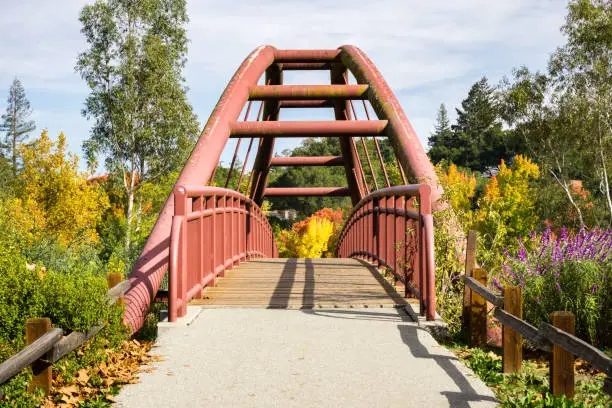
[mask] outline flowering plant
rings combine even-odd
[[[492,282],[501,290],[503,283],[521,286],[523,290],[524,302],[524,317],[533,324],[537,325],[541,321],[548,321],[551,312],[561,310],[574,312],[576,319],[576,334],[596,344],[609,342],[612,332],[612,231],[597,229],[581,229],[575,234],[569,234],[564,227],[557,238],[549,228],[541,234],[530,233],[530,239],[525,241],[518,239],[518,251],[513,255],[506,251],[502,274]]]

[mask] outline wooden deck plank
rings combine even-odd
[[[193,299],[190,304],[211,307],[257,307],[298,309],[307,308],[334,308],[389,307],[405,304],[405,299],[371,266],[361,261],[350,259],[259,259],[244,263],[226,272],[226,277],[218,279],[217,286],[206,288],[201,299]]]

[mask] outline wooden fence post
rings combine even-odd
[[[107,283],[108,289],[112,288],[118,284],[123,281],[123,274],[120,272],[108,272],[107,275]],[[124,297],[122,294],[122,296],[118,298],[116,304],[120,306],[124,306]]]
[[[487,304],[486,300],[474,291],[471,291],[470,300],[470,343],[471,347],[482,347],[486,345],[487,341]],[[475,279],[485,286],[487,285],[487,274],[486,270],[477,267],[473,272],[473,278]]]
[[[33,391],[37,388],[43,388],[45,395],[48,395],[51,387],[52,379],[52,368],[50,364],[38,360],[31,364],[33,375],[32,379],[29,385],[29,391]],[[26,343],[29,345],[46,333],[51,327],[51,321],[47,318],[32,318],[26,320]]]
[[[552,357],[550,367],[550,381],[552,394],[556,396],[563,394],[568,398],[573,398],[575,394],[574,385],[574,355],[555,344],[553,347]],[[573,335],[575,334],[575,319],[573,313],[564,311],[556,311],[551,314],[552,325],[557,328]]]
[[[503,324],[502,338],[503,356],[503,373],[511,373],[519,371],[522,365],[522,338],[520,334]],[[504,310],[520,319],[523,317],[523,304],[522,289],[517,286],[506,286],[503,291],[504,301]]]
[[[477,236],[477,232],[473,230],[469,230],[468,232],[466,248],[465,271],[464,270],[465,277],[472,277],[476,264],[476,254]],[[469,326],[470,320],[470,313],[471,295],[470,297],[471,290],[466,284],[464,290],[463,311],[462,316],[463,324],[466,334],[470,332]]]

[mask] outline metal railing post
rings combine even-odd
[[[187,262],[186,255],[186,225],[185,216],[187,212],[187,200],[185,188],[180,186],[175,189],[174,196],[174,205],[175,217],[180,217],[181,221],[180,226],[180,232],[178,235],[178,258],[176,279],[177,287],[177,316],[182,318],[186,313],[186,299],[187,285],[186,266]]]

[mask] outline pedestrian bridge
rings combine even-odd
[[[252,52],[235,73],[210,117],[130,276],[131,289],[126,295],[125,319],[134,332],[139,330],[165,276],[168,280],[169,321],[178,325],[160,336],[158,351],[166,358],[153,373],[143,375],[142,384],[126,386],[119,399],[123,406],[369,406],[494,406],[493,394],[479,381],[468,376],[465,368],[418,325],[420,320],[436,320],[433,214],[442,192],[434,170],[403,110],[379,71],[361,50],[351,45],[331,50],[281,50],[265,45]],[[350,197],[353,207],[339,235],[335,259],[280,259],[270,224],[260,207],[267,196]],[[346,185],[273,188],[268,186],[269,169],[276,166],[341,166],[346,174]],[[338,137],[341,155],[326,157],[274,157],[274,143],[277,138]],[[230,137],[238,141],[225,186],[212,186],[221,154]],[[329,71],[330,84],[298,85],[284,83],[285,74],[306,71]],[[332,120],[281,121],[283,110],[296,110],[329,109]],[[393,186],[377,138],[386,137],[392,146],[402,182]],[[242,140],[249,144],[239,169],[234,169]],[[190,310],[196,310],[198,316],[190,326],[182,326]],[[237,185],[230,184],[234,170],[239,176]],[[376,147],[374,158],[367,149],[368,142]],[[375,170],[382,171],[383,186]]]

